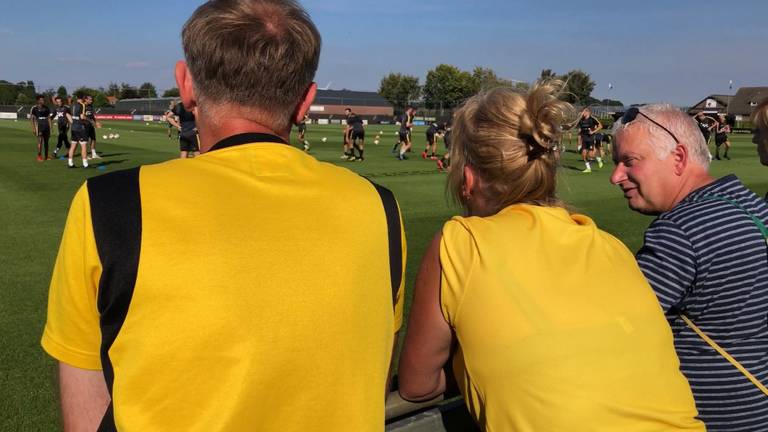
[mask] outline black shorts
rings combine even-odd
[[[408,131],[401,131],[403,130],[399,131],[399,141],[402,142],[410,142],[410,132]]]
[[[705,142],[709,142],[710,136],[710,132],[707,131],[707,132],[702,131],[703,137],[704,135]]]
[[[351,136],[351,137],[353,140],[360,139],[364,139],[365,137],[365,131],[363,130],[358,130],[360,131],[353,130]]]
[[[426,139],[428,144],[430,145],[434,145],[435,143],[435,135],[436,134],[427,132],[426,135]]]
[[[193,133],[183,133],[179,135],[179,143],[180,151],[193,152],[199,151],[197,140],[197,135]]]
[[[305,133],[306,129],[306,125],[304,124],[299,124],[298,127],[298,132],[301,134]]]
[[[96,137],[95,128],[92,124],[88,124],[86,125],[87,135],[90,140],[96,141]]]
[[[37,136],[42,137],[46,139],[50,138],[50,134],[51,134],[50,128],[46,127],[39,127],[38,125],[37,132]]]
[[[74,142],[86,142],[88,139],[88,135],[85,126],[81,124],[73,124],[71,132],[71,140]]]
[[[581,144],[582,146],[582,151],[588,150],[593,150],[595,146],[595,141],[593,136],[582,136]]]
[[[717,133],[715,136],[715,141],[716,145],[721,145],[728,141],[728,135],[725,133]]]

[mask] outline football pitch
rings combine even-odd
[[[58,429],[55,364],[40,348],[39,341],[45,321],[48,285],[70,200],[76,190],[87,178],[111,171],[168,160],[178,156],[178,142],[168,138],[165,125],[132,122],[102,122],[97,149],[104,157],[90,168],[67,169],[65,160],[35,161],[35,139],[27,121],[0,121],[0,254],[0,430],[46,431]],[[451,216],[460,213],[460,209],[448,201],[445,191],[445,173],[439,172],[434,161],[422,159],[420,155],[425,143],[424,127],[415,127],[413,152],[406,161],[397,161],[391,151],[396,137],[396,126],[368,125],[364,162],[341,161],[342,134],[341,125],[309,125],[307,135],[312,147],[310,152],[318,159],[347,167],[392,190],[396,196],[402,209],[408,244],[406,307],[410,302],[411,290],[421,256],[430,239]],[[633,252],[641,245],[643,232],[651,219],[629,211],[619,190],[607,181],[613,165],[609,160],[604,167],[586,175],[579,171],[583,168],[573,143],[562,157],[558,185],[560,197],[575,211],[588,214],[601,228],[622,239]],[[731,161],[713,161],[712,172],[715,177],[736,173],[746,185],[762,196],[768,189],[768,168],[760,165],[750,135],[732,135]],[[182,193],[194,194],[197,182],[204,179],[189,179],[189,184],[169,185]],[[119,133],[120,139],[102,140],[101,135]],[[379,145],[374,145],[374,137],[380,132]],[[293,134],[291,144],[300,147]],[[55,146],[55,134],[51,140],[51,152]],[[552,262],[552,271],[556,271],[558,263]],[[443,151],[441,140],[437,147]]]

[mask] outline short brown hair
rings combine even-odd
[[[448,178],[448,188],[454,199],[466,206],[462,196],[464,166],[469,165],[476,169],[482,185],[478,191],[489,204],[494,213],[509,205],[517,203],[527,203],[539,205],[562,205],[556,197],[557,160],[554,150],[562,131],[561,124],[572,111],[572,107],[556,97],[562,88],[562,82],[552,80],[538,83],[527,94],[508,88],[496,88],[472,97],[454,114],[451,153],[451,168]]]
[[[321,37],[306,11],[294,0],[211,0],[200,6],[187,21],[182,31],[182,39],[186,60],[195,85],[195,90],[205,109],[205,103],[236,105],[245,109],[254,108],[263,113],[274,126],[282,127],[290,124],[290,117],[312,82],[318,66],[321,42]]]
[[[755,127],[763,130],[768,131],[768,98],[766,98],[755,107],[752,116],[752,121]]]

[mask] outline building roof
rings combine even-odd
[[[359,91],[345,90],[322,90],[318,89],[314,104],[319,105],[339,105],[362,106],[379,106],[392,107],[390,103],[376,92]]]
[[[746,116],[751,115],[754,107],[760,102],[768,97],[768,87],[741,87],[737,92],[730,103],[728,111],[732,114]]]
[[[734,96],[730,95],[709,95],[692,106],[686,111],[690,114],[694,114],[700,111],[709,110],[713,110],[725,112],[728,111],[728,108]],[[718,106],[715,107],[706,107],[706,102],[711,99],[714,100]]]

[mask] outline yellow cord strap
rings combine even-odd
[[[686,316],[681,314],[680,316],[692,330],[696,332],[699,336],[734,366],[765,394],[768,396],[768,389],[737,361],[715,342],[705,334]]]

